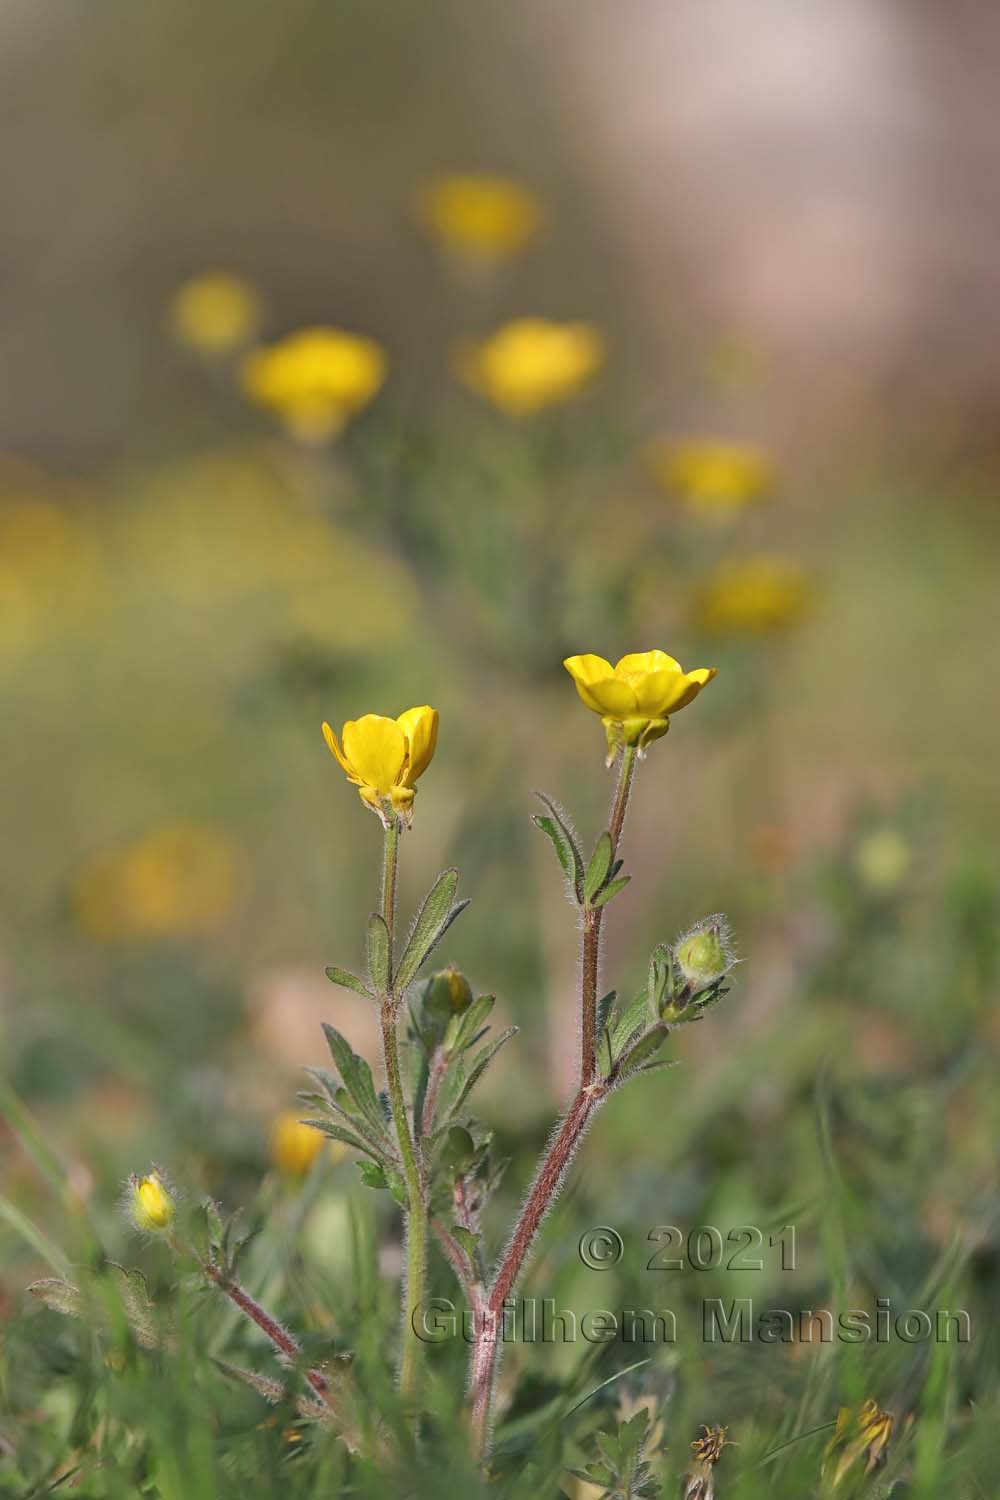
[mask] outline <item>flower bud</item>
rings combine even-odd
[[[174,1199],[157,1170],[153,1169],[141,1179],[133,1173],[129,1179],[129,1211],[133,1223],[138,1230],[149,1233],[161,1233],[169,1229],[175,1216],[176,1206]]]
[[[472,1003],[473,993],[467,978],[455,966],[450,966],[431,977],[426,988],[424,999],[424,1008],[429,1017],[445,1022],[455,1015],[462,1015]]]
[[[695,991],[702,989],[722,978],[733,965],[734,957],[730,946],[728,924],[723,916],[715,915],[700,922],[679,940],[674,949],[674,961],[687,984]]]

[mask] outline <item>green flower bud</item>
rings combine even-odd
[[[734,959],[729,940],[730,936],[728,924],[722,915],[715,915],[700,922],[679,940],[674,949],[674,960],[687,985],[696,992],[721,979],[733,965]]]
[[[424,1009],[428,1016],[440,1021],[445,1021],[456,1015],[462,1015],[472,1003],[473,993],[467,978],[453,965],[431,977],[426,988],[424,998]]]

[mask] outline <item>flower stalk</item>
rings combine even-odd
[[[423,1182],[404,1094],[398,1047],[398,1022],[399,1002],[390,979],[389,991],[380,998],[380,1024],[383,1055],[390,1105],[397,1136],[406,1191],[405,1225],[406,1257],[404,1309],[398,1381],[401,1395],[406,1405],[412,1405],[417,1398],[420,1370],[420,1344],[414,1331],[414,1315],[423,1301],[426,1265],[427,1220]],[[400,819],[393,816],[385,827],[381,896],[381,913],[389,933],[389,971],[391,976],[394,938]]]

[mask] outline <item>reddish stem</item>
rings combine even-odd
[[[206,1275],[233,1303],[239,1310],[263,1332],[277,1351],[293,1364],[297,1364],[301,1356],[301,1348],[296,1339],[251,1296],[240,1284],[226,1277],[214,1267],[204,1266]],[[328,1400],[329,1384],[320,1371],[308,1367],[303,1373],[308,1384],[324,1401]]]

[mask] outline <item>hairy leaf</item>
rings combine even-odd
[[[613,854],[611,835],[606,830],[598,840],[587,868],[584,883],[584,898],[588,905],[594,904],[594,898],[603,886],[608,876]]]
[[[545,831],[553,842],[562,867],[579,905],[584,901],[584,872],[582,856],[574,831],[558,806],[544,793],[538,791],[537,795],[548,811],[550,819],[540,819],[536,816],[535,823]]]
[[[342,987],[352,990],[370,1000],[375,998],[366,984],[357,976],[336,966],[326,966],[325,972],[327,977],[334,983]]]
[[[589,904],[594,910],[603,907],[629,883],[632,877],[628,874],[612,880],[594,895]]]
[[[430,889],[418,913],[397,970],[395,981],[397,992],[402,993],[412,981],[447,929],[469,902],[455,903],[458,881],[458,871],[452,868],[444,872]]]
[[[391,984],[391,946],[389,930],[383,917],[378,913],[372,913],[369,919],[367,933],[367,953],[370,978],[375,991],[380,995],[388,995]]]

